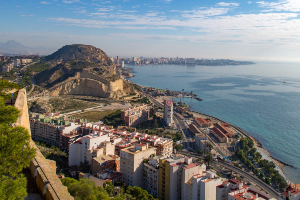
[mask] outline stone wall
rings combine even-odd
[[[73,198],[68,192],[66,187],[62,185],[60,180],[56,174],[56,165],[55,161],[47,160],[41,153],[35,144],[31,139],[30,142],[30,146],[36,149],[36,155],[34,159],[30,162],[30,168],[31,174],[35,181],[40,193],[44,199],[49,200],[73,200]],[[30,135],[30,125],[29,120],[27,103],[26,90],[24,89],[19,90],[17,98],[15,103],[15,107],[19,109],[21,112],[16,124],[22,126],[26,128]]]

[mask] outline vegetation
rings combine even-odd
[[[174,148],[177,150],[182,150],[182,148],[183,150],[182,145],[177,145],[175,142],[174,144]]]
[[[132,101],[131,102],[137,103],[150,104],[150,102],[148,98],[147,97],[143,97],[143,98]]]
[[[30,162],[33,158],[35,154],[35,149],[29,146],[30,136],[25,128],[19,126],[15,127],[9,125],[15,123],[19,115],[19,111],[12,106],[5,106],[4,101],[11,97],[11,94],[7,94],[8,91],[15,88],[18,88],[17,84],[9,83],[5,81],[1,80],[0,85],[0,133],[1,131],[0,140],[0,199],[22,199],[27,196],[27,189],[26,191],[27,180],[25,176],[21,173],[24,168],[29,167]]]
[[[115,127],[125,125],[124,121],[121,120],[121,109],[119,109],[109,114],[103,118],[104,122],[104,124],[109,125],[111,125]]]
[[[212,154],[209,152],[205,157],[204,161],[205,159],[205,161],[208,165],[209,168],[210,164],[211,162],[212,164]]]
[[[88,179],[82,179],[79,181],[75,179],[66,177],[68,178],[61,179],[61,181],[64,185],[68,187],[69,192],[75,199],[80,200],[107,200],[111,199],[116,200],[157,200],[145,190],[139,187],[135,186],[134,187],[130,186],[126,187],[126,191],[123,184],[119,184],[117,185],[121,185],[120,188],[121,194],[112,198],[109,197],[114,195],[113,194],[113,185],[111,182],[107,182],[103,184],[103,187],[97,187],[94,182]]]
[[[102,120],[107,116],[117,111],[118,110],[106,110],[102,111],[90,111],[77,114],[71,116],[74,117],[79,118],[86,119],[90,121],[95,122]]]
[[[182,135],[180,133],[176,133],[176,134],[172,136],[172,138],[174,142],[182,140]]]
[[[50,67],[47,63],[43,62],[39,62],[39,63],[34,64],[27,67],[26,69],[26,73],[30,73],[29,74],[33,72],[39,73],[40,72],[50,69]]]
[[[108,194],[105,189],[101,187],[97,187],[95,183],[89,179],[82,179],[79,181],[78,181],[75,179],[67,177],[68,178],[61,179],[62,184],[68,187],[68,191],[75,199],[80,200],[95,200],[99,199],[104,200],[108,200],[110,199]]]
[[[274,163],[264,159],[261,159],[262,155],[254,149],[254,144],[252,140],[244,137],[245,138],[241,138],[240,143],[240,147],[237,148],[236,154],[239,159],[250,169],[254,172],[257,176],[268,184],[270,184],[270,180],[271,181],[277,185],[283,190],[287,187],[287,184],[285,180],[281,175],[275,168],[276,167]],[[257,169],[253,163],[257,163],[262,168],[261,172],[258,168]],[[249,156],[251,156],[252,160],[249,159]]]

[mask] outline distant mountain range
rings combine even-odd
[[[25,46],[20,43],[19,43],[14,40],[10,40],[6,42],[0,42],[0,54],[6,55],[13,54],[19,54],[26,55],[35,54],[44,55],[48,55],[54,52],[55,50],[54,48],[42,47],[43,46],[35,47],[31,47]]]

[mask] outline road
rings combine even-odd
[[[261,180],[254,176],[244,171],[243,170],[228,163],[227,162],[213,161],[212,165],[214,168],[214,165],[219,165],[231,170],[243,176],[260,187],[261,188],[271,196],[279,200],[283,200],[282,199],[279,193],[272,188]],[[193,153],[181,151],[178,151],[178,153],[192,157],[204,159],[204,156],[201,156]]]

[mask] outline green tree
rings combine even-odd
[[[114,187],[112,183],[113,182],[107,181],[109,182],[105,182],[103,185],[103,188],[106,190],[110,197],[113,193]]]
[[[200,149],[197,149],[197,153],[201,155],[203,155],[204,152]]]
[[[269,177],[266,177],[265,180],[266,185],[267,184],[271,184],[271,181]]]
[[[212,161],[212,156],[210,152],[205,156],[205,160],[204,158],[205,162],[207,162],[208,166],[210,166],[210,164]]]
[[[97,187],[95,183],[92,180],[88,179],[81,179],[80,181],[74,180],[76,181],[69,180],[71,179],[64,181],[62,178],[62,183],[67,185],[69,193],[76,199],[79,200],[95,200],[99,199],[104,200],[109,200],[109,196],[106,191],[101,187],[102,188]]]
[[[19,89],[19,87],[16,83],[10,82],[4,79],[1,79],[0,82],[0,98],[3,98],[4,101],[11,99],[12,96],[10,92],[13,90],[18,89]]]
[[[5,85],[6,81],[0,80],[0,89],[1,87],[0,96],[0,159],[0,199],[22,199],[27,196],[27,192],[26,188],[27,180],[25,176],[22,173],[23,168],[29,167],[30,162],[34,157],[35,153],[35,149],[29,146],[30,136],[25,128],[19,126],[15,127],[9,125],[15,123],[19,115],[19,111],[15,107],[11,106],[5,107],[3,98],[11,97],[11,95],[7,95],[6,92],[12,90],[15,85],[8,83],[7,88]]]

